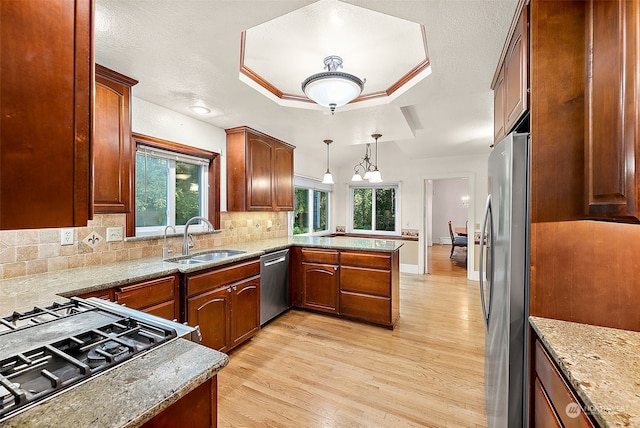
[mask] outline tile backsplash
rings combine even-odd
[[[124,227],[126,218],[124,214],[104,214],[95,216],[86,227],[73,228],[74,237],[72,245],[60,245],[61,229],[44,229],[0,231],[0,278],[10,278],[41,273],[58,271],[80,267],[162,256],[163,237],[150,239],[133,239],[122,241],[106,242],[107,228],[116,227]],[[215,234],[200,234],[194,235],[195,246],[194,251],[212,246],[221,246],[256,240],[283,237],[287,237],[287,212],[236,213],[222,212],[220,228],[223,232]],[[180,255],[182,239],[182,235],[167,238],[168,245],[173,251],[173,255]]]

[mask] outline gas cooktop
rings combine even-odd
[[[30,311],[0,318],[0,422],[32,406],[88,379],[177,337],[198,341],[198,330],[190,327],[94,298],[88,299],[73,298],[69,303],[52,305],[45,308],[37,307]]]

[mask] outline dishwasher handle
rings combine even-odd
[[[264,262],[264,266],[267,267],[287,261],[285,256],[282,256],[282,257]]]

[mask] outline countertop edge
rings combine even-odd
[[[612,406],[607,406],[594,400],[588,391],[584,389],[584,384],[591,386],[597,384],[592,377],[576,375],[567,362],[571,359],[570,355],[564,356],[559,354],[557,347],[551,341],[540,324],[545,323],[557,324],[559,330],[564,326],[574,326],[594,333],[588,343],[595,348],[599,332],[609,333],[616,332],[624,332],[637,335],[640,342],[640,333],[636,332],[592,325],[582,324],[573,322],[530,316],[529,323],[540,339],[549,355],[584,405],[583,410],[593,418],[603,427],[640,425],[640,413],[633,415],[620,411]],[[633,424],[615,424],[620,419],[633,419]],[[616,343],[606,343],[607,347],[614,348]],[[603,362],[598,355],[595,361]],[[620,389],[608,384],[608,388]],[[636,401],[639,396],[635,395]]]

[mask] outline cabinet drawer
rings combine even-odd
[[[387,325],[391,325],[391,306],[390,299],[381,297],[371,296],[340,291],[340,314],[345,316],[352,317],[375,323]]]
[[[115,299],[114,291],[113,287],[108,289],[94,291],[81,294],[78,297],[86,299],[86,298],[95,297],[101,299],[110,301],[114,301]]]
[[[374,253],[352,252],[343,251],[341,254],[341,266],[347,266],[365,267],[379,269],[391,269],[391,253]]]
[[[390,297],[390,282],[391,276],[390,271],[364,268],[341,266],[340,271],[340,289],[344,291],[350,291],[360,293],[385,297]]]
[[[312,249],[303,248],[301,251],[302,257],[302,262],[311,262],[329,264],[339,264],[339,252],[334,250],[330,250]]]
[[[578,401],[547,354],[540,342],[536,340],[535,359],[535,365],[536,373],[542,386],[564,427],[594,427],[594,426],[582,409]],[[578,404],[580,414],[569,417],[566,412],[567,406],[571,403]]]
[[[562,426],[540,383],[540,379],[536,377],[534,388],[534,427],[547,428],[555,427],[556,428],[562,428]]]
[[[176,308],[176,300],[171,300],[143,309],[143,312],[158,316],[170,320],[176,320],[177,313]]]
[[[175,276],[170,276],[151,281],[124,287],[120,287],[115,293],[115,297],[117,302],[133,309],[142,309],[169,300],[175,299]]]
[[[240,281],[260,274],[260,264],[258,260],[248,262],[220,268],[206,272],[187,276],[187,296],[191,296],[206,291],[228,284]]]

